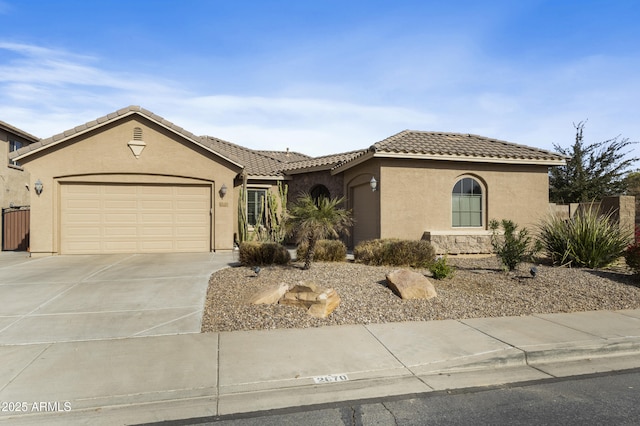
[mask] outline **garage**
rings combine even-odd
[[[63,183],[60,187],[60,254],[133,253],[185,252],[207,252],[211,250],[211,186],[204,185],[83,183]]]

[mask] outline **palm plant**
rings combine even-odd
[[[338,206],[343,202],[343,198],[327,198],[321,197],[315,200],[309,193],[303,193],[290,210],[289,225],[290,229],[296,236],[298,243],[306,242],[308,248],[304,257],[304,265],[303,269],[309,269],[313,260],[316,244],[319,240],[329,238],[338,238],[341,232],[348,233],[350,227],[353,223],[351,212]]]

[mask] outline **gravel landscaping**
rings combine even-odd
[[[302,270],[300,265],[263,267],[257,276],[250,267],[231,267],[216,272],[211,276],[205,305],[202,328],[203,332],[315,327],[333,325],[377,323],[526,315],[537,313],[551,313],[601,310],[640,309],[640,278],[633,276],[625,266],[595,270],[576,268],[564,268],[538,265],[536,278],[529,274],[530,264],[523,264],[513,273],[503,272],[496,257],[473,258],[450,257],[448,262],[457,268],[452,279],[432,280],[438,294],[436,298],[429,300],[402,300],[386,286],[385,275],[397,267],[373,267],[350,262],[338,263],[314,263],[310,270]],[[251,296],[262,289],[279,283],[296,284],[302,281],[312,281],[321,286],[335,289],[341,298],[341,305],[326,319],[317,319],[309,316],[304,309],[281,305],[250,305],[247,301]],[[427,274],[427,270],[415,270]]]

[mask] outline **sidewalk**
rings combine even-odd
[[[518,382],[640,367],[640,310],[625,310],[494,318],[380,324],[305,329],[172,335],[95,341],[0,346],[0,358],[4,367],[0,370],[0,423],[23,424],[129,424],[237,413],[316,404]]]

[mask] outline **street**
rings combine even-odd
[[[462,391],[429,393],[409,398],[337,404],[306,409],[294,409],[203,419],[194,419],[162,423],[168,425],[262,426],[301,425],[346,425],[350,426],[393,425],[522,425],[637,425],[640,418],[640,368],[620,372],[549,380],[491,388],[471,389]]]

